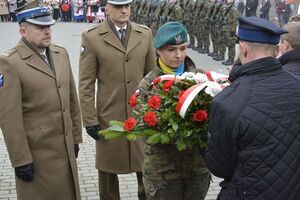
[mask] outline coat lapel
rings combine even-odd
[[[57,80],[59,80],[62,70],[62,63],[65,63],[64,57],[60,55],[60,50],[56,47],[51,45],[49,48],[49,55],[50,63],[55,72]]]
[[[99,29],[98,33],[100,34],[98,35],[104,35],[103,37],[104,41],[105,41],[112,46],[113,46],[121,51],[125,53],[125,48],[122,44],[120,40],[113,31],[111,27],[109,25],[107,21],[106,21],[101,24],[101,25],[105,27]]]
[[[28,66],[32,67],[54,78],[55,78],[55,74],[54,73],[50,68],[42,59],[37,53],[28,46],[21,40],[17,46],[16,48],[20,56]]]
[[[128,54],[131,50],[135,48],[135,46],[136,46],[140,43],[144,36],[141,32],[136,25],[135,25],[131,23],[131,29],[127,45],[126,53]],[[147,48],[146,46],[145,48]]]

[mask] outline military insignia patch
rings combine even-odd
[[[0,89],[4,84],[4,75],[2,74],[0,74]]]
[[[176,44],[181,44],[182,42],[182,40],[181,35],[177,35],[176,37],[175,35],[175,40]]]
[[[80,55],[82,56],[85,52],[85,47],[83,46],[81,46],[80,51]]]

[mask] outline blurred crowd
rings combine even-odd
[[[258,17],[270,20],[270,11],[273,6],[275,9],[276,17],[272,18],[271,20],[278,23],[278,25],[282,26],[288,22],[290,17],[294,14],[298,13],[299,14],[296,10],[298,6],[299,2],[297,2],[294,0],[260,0],[262,1],[256,0],[237,0],[236,2],[236,6],[240,13],[245,16],[256,16],[258,12]]]
[[[66,22],[74,21],[79,22],[95,22],[93,21],[101,22],[106,18],[105,14],[105,10],[106,0],[43,0],[44,5],[48,7],[51,11],[52,17],[53,15],[54,20],[58,21],[58,20]],[[13,11],[17,8],[23,5],[29,1],[23,0],[0,0],[0,11],[1,21],[17,21],[16,17]]]

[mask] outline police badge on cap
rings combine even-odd
[[[29,23],[41,26],[50,26],[54,24],[56,22],[55,21],[50,15],[50,10],[46,7],[40,6],[37,1],[33,1],[29,3],[28,3],[23,6],[19,7],[20,8],[15,9],[16,16],[19,23],[25,22],[29,22]]]

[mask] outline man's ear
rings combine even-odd
[[[292,49],[291,45],[290,44],[287,40],[283,40],[283,42],[282,43],[284,44],[282,44],[284,49],[286,51],[288,51]]]
[[[240,48],[241,53],[244,58],[246,58],[247,57],[249,48],[248,48],[247,44],[243,42],[239,42]]]
[[[105,8],[105,12],[108,16],[108,9],[109,5],[106,5]]]
[[[26,35],[26,30],[25,26],[20,26],[19,28],[19,32],[22,36]]]

